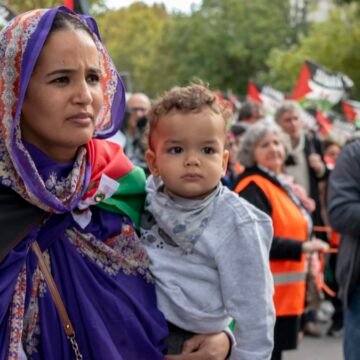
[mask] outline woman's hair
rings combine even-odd
[[[278,135],[280,140],[283,144],[286,150],[286,142],[284,133],[278,125],[272,121],[266,120],[260,120],[260,121],[250,126],[246,131],[242,139],[238,155],[238,158],[241,164],[246,167],[251,167],[256,165],[254,157],[254,151],[257,144],[266,136],[270,134]]]
[[[274,119],[276,123],[280,123],[279,122],[284,113],[289,112],[295,112],[299,113],[300,112],[300,108],[298,104],[296,102],[289,100],[284,102],[283,102],[281,106],[277,109],[275,115],[274,114]]]
[[[208,87],[202,82],[192,83],[188,86],[184,87],[174,87],[162,95],[154,104],[148,114],[148,144],[151,145],[151,138],[153,131],[156,127],[160,118],[174,111],[182,113],[199,112],[206,108],[208,108],[215,113],[220,115],[224,120],[224,134],[226,127],[228,121],[232,115],[231,111],[222,105],[217,99],[214,93],[210,91]]]
[[[55,16],[52,26],[49,33],[49,36],[53,33],[57,31],[64,30],[79,30],[77,29],[83,30],[88,33],[91,37],[93,37],[92,33],[88,26],[82,21],[77,17],[69,13],[62,11],[58,11]]]
[[[342,147],[340,143],[341,142],[339,142],[334,139],[328,138],[330,139],[327,139],[323,140],[322,145],[323,152],[324,152],[330,147],[334,145],[337,146],[341,149]]]

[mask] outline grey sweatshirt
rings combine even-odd
[[[211,201],[213,204],[205,210],[210,215],[207,222],[200,216],[201,222],[198,227],[203,228],[193,243],[190,251],[185,251],[171,239],[172,227],[164,228],[163,222],[151,223],[147,222],[142,230],[142,239],[151,260],[150,268],[155,278],[158,306],[168,321],[183,329],[197,333],[208,333],[221,331],[227,327],[231,318],[236,320],[235,336],[236,344],[231,353],[231,359],[244,360],[259,360],[270,359],[273,346],[273,329],[275,321],[275,313],[273,303],[273,281],[269,266],[269,251],[273,234],[271,218],[226,188],[220,185],[220,189]],[[147,210],[157,217],[156,212],[165,212],[167,216],[181,218],[182,214],[172,213],[176,206],[173,199],[168,198],[164,210],[152,205],[151,197],[148,196]],[[166,196],[163,192],[159,193],[159,189],[152,189],[152,196]],[[200,221],[195,212],[194,221]],[[186,204],[187,200],[181,199],[182,204]],[[188,200],[191,204],[195,200]],[[161,223],[162,227],[157,226]]]

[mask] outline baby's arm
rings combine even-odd
[[[236,321],[235,334],[237,345],[232,350],[231,359],[244,360],[261,360],[270,359],[273,346],[273,329],[275,321],[275,313],[273,303],[273,282],[269,264],[269,250],[272,237],[272,230],[271,219],[264,216],[255,220],[251,220],[238,224],[232,233],[226,232],[226,237],[217,252],[216,259],[219,271],[221,287],[225,305],[228,312]]]

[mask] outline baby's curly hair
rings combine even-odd
[[[199,112],[205,108],[209,109],[215,113],[221,115],[224,121],[224,131],[225,131],[227,123],[232,115],[231,111],[220,103],[214,93],[210,91],[207,85],[200,81],[191,83],[187,86],[181,87],[177,86],[164,93],[161,97],[156,100],[149,112],[148,117],[148,131],[147,136],[148,140],[148,144],[151,148],[151,136],[161,117],[168,114],[173,111],[182,113]]]

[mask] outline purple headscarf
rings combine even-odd
[[[104,94],[104,102],[95,123],[95,130],[94,137],[105,138],[114,134],[120,126],[125,110],[125,97],[123,84],[114,65],[102,44],[95,21],[92,17],[76,14],[64,7],[59,7],[52,9],[44,9],[27,12],[16,17],[0,32],[0,184],[10,187],[27,201],[49,212],[61,213],[74,209],[85,192],[88,179],[86,168],[86,147],[79,149],[71,172],[58,188],[63,187],[62,194],[52,192],[41,177],[34,163],[21,138],[20,119],[24,99],[29,82],[38,58],[51,29],[56,14],[60,11],[68,13],[85,23],[92,33],[99,54],[101,77],[101,83]]]

